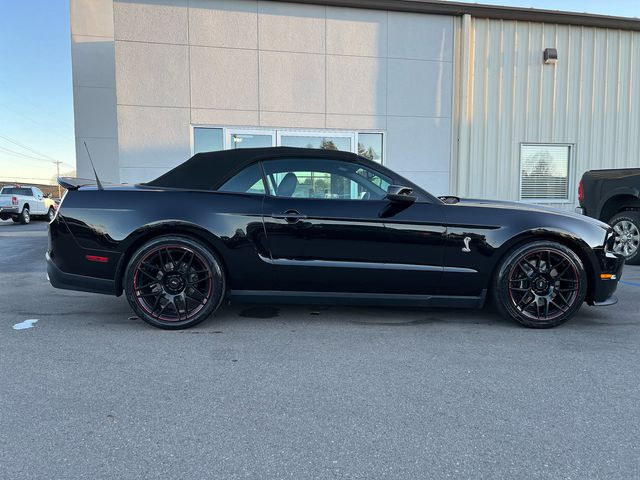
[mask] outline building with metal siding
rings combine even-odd
[[[556,200],[557,206],[574,205],[578,182],[582,173],[588,169],[640,167],[640,32],[609,28],[477,18],[465,14],[460,23],[460,55],[457,162],[451,189],[464,196],[511,199],[520,199],[521,171],[521,150],[523,144],[569,145],[569,195],[566,201]],[[543,50],[548,47],[557,48],[558,64],[543,64]]]
[[[640,20],[447,2],[397,0],[301,1],[289,3],[261,0],[71,0],[71,20],[76,146],[79,175],[91,175],[83,142],[87,142],[100,174],[108,180],[132,182],[152,179],[201,149],[232,148],[253,145],[321,145],[366,152],[434,193],[530,201],[572,208],[576,183],[584,169],[640,166]],[[555,47],[559,61],[544,64],[543,50]]]

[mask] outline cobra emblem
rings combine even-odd
[[[471,252],[470,245],[471,237],[468,237],[468,236],[464,238],[464,247],[460,250],[463,250],[461,251],[467,253]]]

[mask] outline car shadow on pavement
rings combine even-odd
[[[444,324],[495,325],[514,326],[512,322],[501,317],[488,308],[480,310],[460,309],[397,307],[367,307],[312,305],[305,306],[281,304],[272,304],[268,305],[229,305],[220,310],[215,319],[209,320],[214,324],[218,321],[231,322],[246,319],[276,319],[281,322],[294,323],[343,323],[374,327],[387,326],[407,327],[439,323]]]

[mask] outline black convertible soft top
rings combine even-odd
[[[156,179],[144,184],[148,186],[202,190],[216,190],[235,174],[247,166],[258,161],[273,158],[322,158],[349,161],[367,162],[366,159],[350,152],[330,150],[284,147],[271,147],[269,148],[250,148],[199,153]]]

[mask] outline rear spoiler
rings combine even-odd
[[[90,179],[67,177],[58,177],[57,181],[59,185],[68,190],[77,190],[82,187],[87,186],[99,186],[95,179]]]

